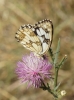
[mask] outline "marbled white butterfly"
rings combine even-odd
[[[22,25],[18,30],[15,37],[17,38],[17,42],[18,41],[27,49],[33,52],[34,52],[39,55],[43,55],[47,50],[48,52],[48,50],[50,47],[52,42],[53,36],[53,25],[51,20],[45,19],[46,20],[39,21],[37,24],[33,25],[28,24],[26,25]]]

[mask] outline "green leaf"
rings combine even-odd
[[[54,89],[55,92],[59,87],[61,84],[60,82]]]
[[[51,48],[50,47],[48,51],[50,55],[53,62],[54,62],[54,57],[53,52]]]
[[[67,59],[67,55],[65,55],[60,62],[58,66],[58,68],[62,68],[61,67],[65,62]]]
[[[60,48],[60,40],[59,38],[57,47],[56,52],[54,58],[54,65],[56,68],[55,64],[56,65],[58,59]]]

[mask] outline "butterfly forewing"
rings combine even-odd
[[[39,21],[37,25],[37,26],[42,28],[46,33],[45,35],[45,39],[49,39],[50,43],[52,41],[53,35],[53,25],[51,20],[45,19],[46,20]]]
[[[46,19],[41,21],[40,21],[36,24],[35,25],[35,32],[40,40],[42,45],[42,50],[41,54],[45,53],[49,48],[51,46],[53,34],[53,26],[51,21]]]

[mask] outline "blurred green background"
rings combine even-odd
[[[74,0],[0,0],[0,100],[53,100],[53,99],[52,95],[47,92],[40,89],[36,89],[32,88],[27,89],[25,84],[20,84],[20,82],[17,78],[16,74],[15,73],[16,64],[20,59],[21,61],[22,56],[27,53],[27,50],[26,50],[17,42],[15,38],[15,34],[20,26],[24,24],[32,24],[36,23],[36,22],[44,19],[47,18],[52,20],[54,27],[54,35],[52,47],[54,51],[56,47],[58,39],[60,38],[61,40],[61,44],[60,55],[59,59],[61,59],[66,53],[68,56],[68,58],[66,62],[62,68],[59,73],[59,78],[58,82],[61,82],[61,84],[60,88],[64,90],[66,90],[67,93],[66,96],[59,100],[74,100]]]

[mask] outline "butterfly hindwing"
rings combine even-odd
[[[41,43],[39,39],[35,34],[34,32],[35,28],[34,30],[33,26],[29,25],[23,25],[23,27],[22,25],[18,31],[17,30],[16,37],[17,39],[25,48],[30,50],[31,51],[38,53],[42,51],[42,48]]]

